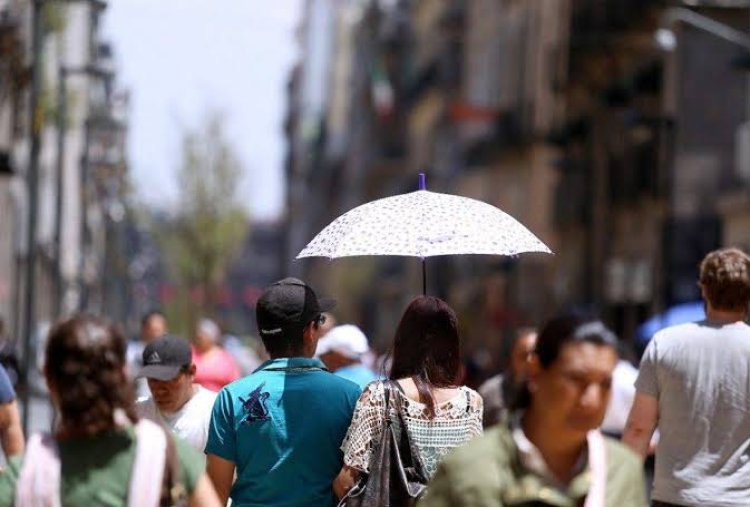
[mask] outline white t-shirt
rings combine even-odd
[[[601,428],[605,432],[621,435],[624,431],[625,426],[631,409],[633,404],[636,390],[635,383],[638,376],[638,370],[626,360],[619,360],[613,372],[611,396],[610,400]]]
[[[205,448],[210,420],[214,403],[217,393],[208,390],[196,384],[194,385],[196,392],[188,402],[179,410],[171,414],[159,411],[152,397],[142,398],[136,402],[136,410],[139,416],[164,424],[196,450],[202,454]]]
[[[652,499],[686,506],[747,507],[750,503],[750,421],[748,405],[748,387],[750,383],[750,327],[743,322],[723,324],[706,320],[666,328],[656,333],[644,353],[636,386],[638,392],[654,397],[658,402],[658,423],[660,438],[655,457],[655,475]]]

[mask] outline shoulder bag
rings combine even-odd
[[[406,425],[402,416],[400,405],[396,405],[401,426],[400,437],[396,434],[390,414],[389,405],[394,389],[401,389],[394,381],[388,380],[384,382],[385,406],[381,437],[370,459],[368,474],[362,474],[357,482],[341,500],[337,506],[342,507],[409,507],[415,505],[417,500],[424,494],[428,480],[422,463],[416,448],[412,444]]]

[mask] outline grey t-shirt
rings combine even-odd
[[[636,383],[637,391],[658,398],[660,439],[657,449],[653,499],[691,506],[733,507],[750,505],[750,327],[743,323],[720,325],[702,321],[667,328],[656,334],[645,351]]]

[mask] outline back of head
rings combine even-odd
[[[204,318],[198,321],[197,327],[197,331],[207,339],[214,343],[218,343],[221,337],[221,330],[217,323],[213,320],[208,318]]]
[[[369,351],[369,343],[366,336],[358,326],[351,324],[342,324],[334,327],[323,336],[318,342],[316,356],[334,352],[352,360],[358,360]]]
[[[51,330],[45,352],[45,373],[50,389],[62,415],[62,426],[80,435],[91,436],[115,427],[115,410],[122,409],[133,422],[136,418],[132,408],[133,394],[125,373],[125,355],[126,343],[124,337],[115,327],[100,319],[88,316],[77,316],[58,324]]]
[[[420,397],[428,406],[430,412],[434,414],[434,401],[430,392],[430,387],[448,387],[457,385],[460,374],[460,341],[457,326],[457,318],[455,313],[447,303],[435,297],[421,295],[412,301],[403,314],[396,331],[393,348],[393,361],[390,375],[391,379],[413,377],[420,393]]]
[[[287,357],[300,354],[303,347],[303,331],[312,322],[319,327],[325,320],[324,313],[335,307],[335,301],[326,299],[319,299],[313,289],[300,280],[292,277],[275,282],[264,290],[256,305],[256,317],[258,329],[267,351],[272,358]]]
[[[707,301],[714,309],[725,311],[747,311],[750,300],[750,257],[742,251],[736,248],[728,248],[712,251],[701,261],[699,282]]]

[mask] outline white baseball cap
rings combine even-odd
[[[355,325],[349,324],[345,324],[334,327],[319,340],[316,351],[316,356],[320,356],[326,353],[334,351],[351,359],[357,359],[370,350],[368,341],[366,335]]]

